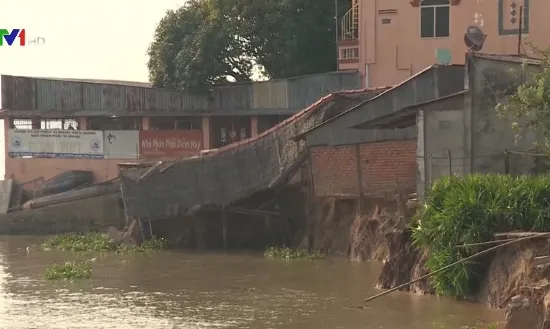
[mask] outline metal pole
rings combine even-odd
[[[339,60],[339,52],[338,41],[339,37],[338,20],[338,0],[334,0],[335,18],[335,35],[336,55],[336,71],[339,71],[338,58]]]
[[[517,54],[519,55],[521,54],[522,38],[522,33],[523,15],[523,6],[520,6],[519,11],[519,20],[518,33],[518,37]]]

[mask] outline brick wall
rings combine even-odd
[[[417,140],[400,140],[331,147],[320,146],[310,148],[314,190],[316,196],[355,196],[359,194],[359,183],[357,155],[360,158],[359,164],[361,172],[361,185],[364,195],[377,196],[382,196],[394,194],[396,190],[395,179],[399,181],[401,187],[408,192],[415,190],[417,173],[416,156]]]
[[[357,195],[358,187],[357,162],[356,158],[357,150],[355,145],[346,146],[324,147],[314,147],[310,148],[310,153],[312,166],[313,180],[313,185],[316,196],[339,195]]]

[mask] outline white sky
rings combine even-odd
[[[38,36],[46,38],[46,44],[42,46],[10,47],[0,47],[0,74],[70,78],[82,78],[139,81],[148,81],[146,50],[153,37],[155,27],[166,11],[181,6],[186,0],[19,0],[11,2],[9,6],[2,6],[0,13],[0,29],[26,28],[27,41]]]

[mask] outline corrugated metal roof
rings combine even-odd
[[[364,131],[349,128],[359,122],[364,122],[399,110],[405,107],[432,100],[447,95],[462,91],[464,86],[464,65],[441,66],[432,65],[398,85],[386,91],[315,127],[304,133],[299,137],[305,137],[309,145],[355,144],[363,139]]]
[[[350,127],[354,129],[366,129],[373,128],[381,124],[386,125],[390,125],[394,122],[402,120],[404,116],[405,117],[410,115],[415,116],[418,110],[432,104],[440,102],[445,102],[452,99],[457,98],[462,98],[469,92],[463,89],[463,91],[439,98],[410,106],[405,107],[400,110],[378,118],[371,120],[359,123]]]
[[[262,110],[261,114],[275,114],[276,110],[286,110],[293,113],[310,105],[325,95],[342,90],[356,89],[360,87],[359,73],[346,71],[333,73],[320,74],[283,80],[276,80],[265,82],[239,83],[222,85],[214,88],[211,92],[203,94],[189,94],[171,90],[150,88],[148,84],[122,81],[81,79],[33,78],[1,75],[2,110],[21,111],[20,115],[28,115],[30,111],[37,111],[37,115],[51,115],[59,112],[67,115],[91,111],[97,115],[134,115],[145,112],[152,115],[187,115],[191,112],[201,111],[205,113],[224,110],[229,111]],[[271,87],[253,91],[255,84]]]
[[[539,58],[532,57],[525,55],[498,54],[471,53],[471,56],[475,58],[480,58],[498,61],[511,62],[518,63],[522,63],[526,61],[530,64],[541,65],[541,59]]]

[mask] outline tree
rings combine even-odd
[[[519,76],[523,81],[513,94],[504,102],[497,104],[496,109],[498,114],[502,117],[507,118],[512,120],[512,126],[517,132],[520,138],[523,131],[541,131],[543,138],[542,142],[537,145],[550,154],[550,48],[545,50],[541,50],[531,46],[536,57],[541,59],[536,61],[536,65],[530,65],[525,61]]]
[[[209,86],[225,82],[229,76],[236,82],[250,81],[256,64],[268,78],[285,78],[302,75],[331,71],[336,69],[336,49],[334,11],[334,0],[191,0],[184,6],[174,11],[168,11],[157,27],[154,39],[150,46],[148,53],[150,57],[148,64],[151,82],[157,87],[194,91],[206,90]],[[347,4],[347,0],[339,0],[342,13]]]
[[[243,56],[241,42],[233,37],[234,31],[224,24],[223,16],[216,7],[214,1],[198,0],[191,0],[184,6],[176,10],[169,10],[156,28],[154,40],[148,49],[149,59],[148,66],[150,74],[150,79],[154,86],[165,88],[193,91],[202,91],[210,85],[225,81],[227,76],[231,76],[237,81],[248,81],[251,74],[252,64],[248,61],[239,60]]]

